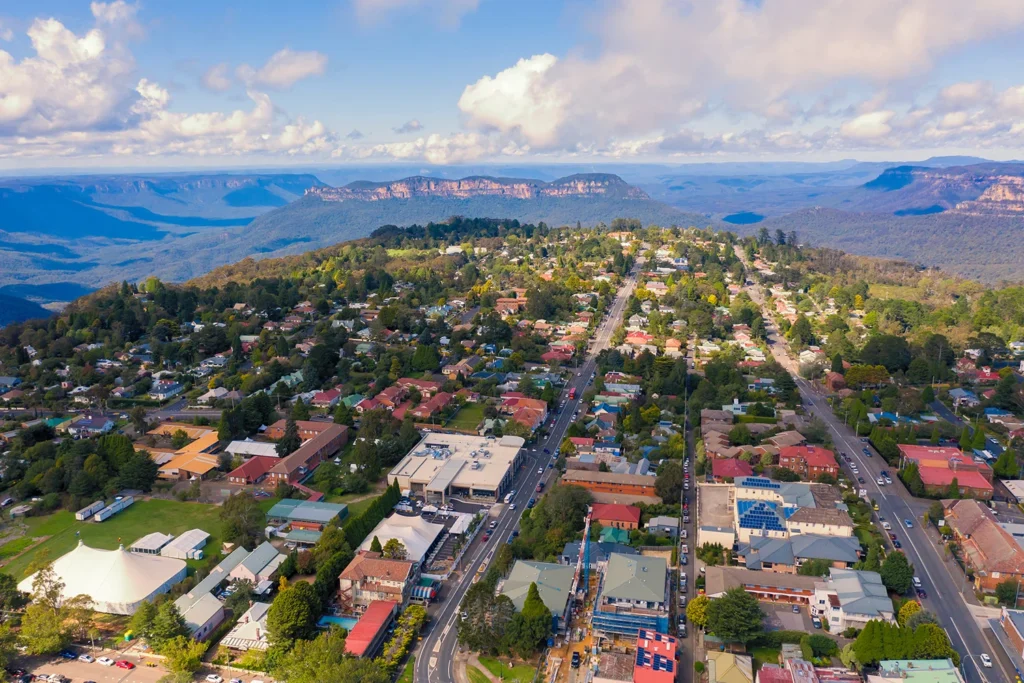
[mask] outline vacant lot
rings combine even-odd
[[[479,425],[484,419],[484,408],[483,404],[477,403],[466,403],[459,411],[447,424],[446,426],[456,429],[471,430],[476,430]]]
[[[217,506],[164,500],[140,501],[102,523],[76,521],[72,512],[62,511],[43,517],[29,518],[27,538],[48,538],[6,565],[3,570],[21,580],[26,568],[42,553],[48,553],[49,559],[55,559],[73,549],[79,538],[92,548],[116,549],[120,543],[127,547],[138,538],[155,531],[177,535],[192,528],[199,528],[210,533],[209,547],[220,549],[222,527]]]

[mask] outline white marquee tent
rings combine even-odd
[[[104,550],[87,547],[80,540],[77,547],[53,562],[53,571],[64,585],[63,597],[67,599],[82,594],[88,595],[93,601],[92,608],[98,612],[129,615],[134,613],[140,602],[153,599],[157,595],[167,592],[172,586],[185,578],[187,569],[185,561],[153,555],[128,552],[122,547],[117,550]],[[35,573],[18,584],[20,590],[31,594]]]

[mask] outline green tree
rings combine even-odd
[[[883,583],[888,589],[900,595],[904,595],[911,588],[914,571],[913,567],[902,552],[895,551],[888,554],[883,562],[879,572]]]
[[[350,427],[354,425],[354,418],[352,410],[348,406],[343,403],[338,403],[333,416],[333,423],[345,425]]]
[[[921,611],[914,613],[907,621],[906,627],[912,630],[916,630],[918,626],[928,623],[938,624],[938,619],[934,614],[928,611],[922,610]]]
[[[61,651],[70,641],[70,634],[65,626],[63,616],[58,610],[54,610],[40,603],[33,603],[26,608],[21,621],[20,640],[25,647],[27,654],[36,655],[48,655]]]
[[[187,433],[182,428],[174,431],[171,437],[171,444],[174,449],[181,449],[191,441]]]
[[[763,632],[762,623],[764,616],[756,598],[748,593],[740,586],[726,591],[723,596],[712,601],[707,610],[707,630],[727,642],[737,642],[747,644]]]
[[[925,490],[923,482],[920,476],[919,468],[916,462],[911,462],[904,467],[900,474],[901,479],[907,487],[911,494],[916,497],[920,497],[924,494]]]
[[[920,604],[915,600],[907,600],[900,608],[897,616],[897,620],[900,626],[906,626],[908,621],[911,617],[922,609]]]
[[[879,571],[881,567],[881,547],[879,541],[874,541],[869,544],[868,550],[864,558],[855,564],[855,568],[862,571]]]
[[[134,636],[137,638],[149,639],[152,633],[153,624],[157,615],[157,608],[152,602],[144,600],[138,606],[129,623],[129,630],[133,632]]]
[[[543,646],[550,633],[552,624],[552,615],[541,599],[536,584],[531,582],[522,610],[514,616],[506,633],[505,646],[522,658],[527,658],[536,654]]]
[[[945,498],[952,499],[959,499],[961,496],[960,488],[959,486],[957,477],[953,477],[948,487],[947,488]]]
[[[305,582],[297,582],[278,594],[272,603],[267,615],[267,630],[271,643],[276,646],[289,647],[297,640],[311,638],[315,632],[315,623],[320,611],[320,604],[312,585]]]
[[[1019,591],[1019,584],[1017,580],[1010,578],[998,583],[995,589],[995,594],[1000,603],[1013,607]]]
[[[320,683],[332,681],[359,681],[359,683],[390,683],[392,678],[388,670],[379,664],[378,660],[357,658],[352,657],[345,652],[345,638],[339,630],[333,629],[311,640],[298,640],[290,650],[282,654],[272,668],[273,675],[278,680],[286,680],[290,683]]]
[[[683,488],[683,474],[681,461],[676,459],[668,459],[659,467],[655,481],[655,493],[665,501],[674,501],[678,504]]]
[[[250,549],[255,549],[263,539],[266,516],[251,493],[243,491],[230,496],[223,504],[219,515],[223,526],[223,540]]]
[[[408,553],[406,547],[399,539],[391,538],[384,543],[382,550],[382,556],[389,559],[393,559],[402,560],[406,559]]]
[[[383,549],[381,544],[376,534],[371,541],[370,552],[382,553]]]
[[[294,403],[290,415],[291,420],[298,421],[310,420],[310,411],[308,406],[301,398],[297,398]]]
[[[1007,479],[1012,479],[1017,477],[1019,473],[1014,450],[1007,448],[999,456],[993,466],[994,473],[997,477]]]
[[[178,635],[164,643],[159,652],[166,657],[168,667],[173,674],[193,674],[201,668],[204,655],[208,647],[209,643],[194,640],[186,635]]]
[[[914,658],[927,659],[943,659],[948,658],[952,660],[955,666],[960,666],[960,654],[954,650],[947,634],[943,628],[937,624],[925,623],[917,627],[913,633],[913,650],[909,655]]]
[[[153,621],[148,640],[151,645],[159,651],[164,644],[179,636],[188,637],[190,633],[189,627],[173,601],[166,601],[161,604]]]
[[[930,405],[935,399],[935,395],[933,387],[930,384],[925,386],[922,390],[921,396],[922,402],[926,405]]]
[[[18,637],[11,629],[9,624],[4,623],[0,625],[0,669],[6,669],[17,654]]]
[[[280,457],[284,457],[290,454],[299,448],[302,442],[298,432],[296,421],[294,417],[290,417],[287,421],[284,433],[282,437],[277,443],[275,449]]]
[[[826,576],[831,568],[831,561],[824,559],[805,560],[798,570],[798,575],[809,576]]]
[[[20,609],[28,603],[29,599],[29,595],[20,591],[17,586],[17,580],[11,575],[6,573],[0,572],[0,610],[9,611]]]
[[[707,617],[708,607],[711,601],[706,595],[697,595],[687,604],[686,611],[686,615],[689,621],[699,628],[704,628],[707,623]]]

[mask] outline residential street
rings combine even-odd
[[[790,354],[786,342],[765,314],[769,342],[775,359],[793,374],[808,413],[821,419],[828,427],[842,464],[853,482],[858,480],[840,454],[848,454],[857,464],[865,481],[857,487],[866,489],[869,497],[878,503],[879,509],[875,515],[890,522],[896,535],[903,543],[903,550],[921,578],[929,597],[922,602],[923,606],[936,614],[949,635],[953,646],[961,654],[963,675],[968,682],[1013,681],[1014,670],[987,628],[983,629],[972,615],[964,594],[972,588],[962,575],[956,576],[940,555],[941,550],[929,539],[920,517],[931,501],[914,499],[895,477],[895,472],[867,443],[863,442],[833,414],[827,400],[812,383],[800,378],[796,361]],[[883,469],[888,470],[894,481],[894,485],[880,486],[875,481]],[[977,656],[988,653],[996,663],[996,669],[983,669]],[[764,301],[757,286],[746,290],[765,313]],[[903,520],[911,520],[914,528],[907,528]]]
[[[481,564],[488,565],[500,544],[505,542],[512,530],[517,526],[528,501],[534,494],[537,483],[542,480],[549,485],[557,476],[557,469],[546,469],[569,426],[596,365],[595,356],[608,345],[612,335],[621,322],[626,304],[636,284],[636,267],[618,294],[608,314],[595,334],[592,350],[571,380],[564,387],[562,396],[567,396],[569,389],[575,387],[577,391],[576,398],[568,401],[546,438],[540,440],[528,454],[525,466],[516,478],[515,511],[504,505],[497,518],[498,524],[489,542],[483,543],[478,540],[463,562],[464,570],[460,577],[449,582],[442,590],[443,599],[436,612],[432,612],[430,622],[416,653],[416,666],[414,678],[416,682],[449,683],[455,680],[453,660],[458,647],[456,622],[462,598],[472,584],[474,575]],[[551,450],[551,455],[544,455],[544,448]],[[539,475],[538,468],[544,468]]]

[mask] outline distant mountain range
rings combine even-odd
[[[53,313],[38,304],[24,299],[0,293],[0,328],[11,323],[36,318],[42,318],[49,317]]]
[[[67,301],[114,280],[139,280],[151,275],[182,282],[243,258],[289,255],[367,235],[377,227],[441,221],[453,215],[515,219],[559,225],[610,223],[615,217],[634,218],[646,223],[725,227],[748,234],[761,228],[795,230],[802,239],[870,255],[892,255],[983,280],[1024,279],[1024,244],[1019,238],[1024,212],[1024,164],[991,162],[971,157],[941,157],[913,163],[858,162],[600,165],[475,166],[417,169],[409,177],[393,180],[410,167],[312,169],[299,173],[126,174],[101,176],[0,179],[0,292],[40,303]]]

